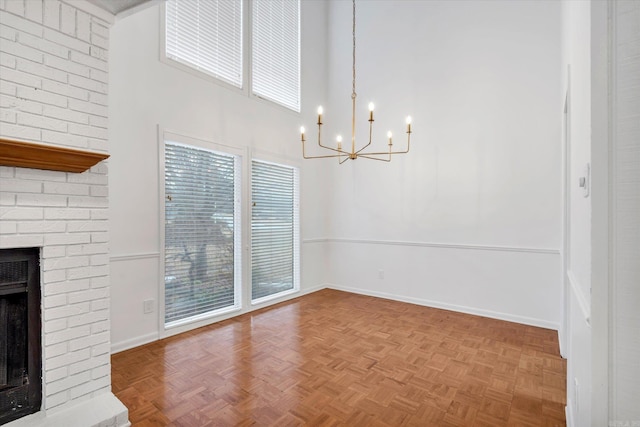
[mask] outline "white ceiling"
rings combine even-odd
[[[90,2],[111,13],[115,15],[147,2],[151,0],[87,0]]]

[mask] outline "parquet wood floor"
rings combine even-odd
[[[129,416],[133,426],[297,426],[564,426],[566,363],[560,356],[556,331],[448,311],[331,290],[323,290],[300,298],[114,355],[112,359],[113,392],[129,409]]]

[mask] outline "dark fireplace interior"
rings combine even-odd
[[[42,389],[40,295],[39,248],[24,249],[0,249],[0,425],[40,410]]]

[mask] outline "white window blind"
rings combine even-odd
[[[252,164],[251,180],[252,194],[251,239],[252,275],[252,301],[289,290],[298,289],[299,265],[299,205],[298,172],[295,168],[254,160]]]
[[[238,156],[211,151],[167,141],[165,147],[165,326],[211,314],[217,310],[239,306],[238,293],[240,278],[240,161]]]
[[[278,103],[296,111],[300,112],[300,47],[299,0],[272,0],[264,1],[254,0],[252,5],[252,89],[254,94]]]
[[[166,32],[166,57],[185,64],[220,79],[237,87],[242,87],[242,0],[167,0],[166,5]]]

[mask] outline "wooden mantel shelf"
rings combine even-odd
[[[37,143],[13,140],[4,138],[0,138],[0,166],[10,166],[78,173],[83,172],[87,170],[101,161],[110,156],[107,154],[95,152],[41,144]]]

